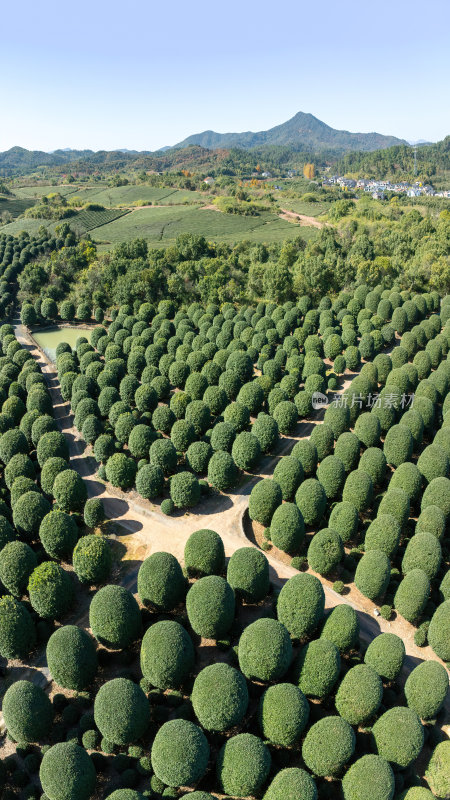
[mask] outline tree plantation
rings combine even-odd
[[[448,665],[450,661],[450,302],[442,260],[449,241],[447,215],[431,221],[413,210],[380,230],[324,226],[315,240],[230,247],[188,233],[171,248],[151,251],[140,239],[99,255],[89,238],[80,239],[66,223],[35,236],[0,234],[0,642],[3,728],[0,750],[0,793],[3,800],[108,800],[247,798],[266,800],[445,800],[450,796]],[[32,337],[52,325],[61,334],[53,364]],[[73,347],[64,339],[65,326],[86,328]],[[400,265],[400,252],[407,239],[411,248]]]

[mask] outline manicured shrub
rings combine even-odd
[[[220,639],[227,633],[233,622],[235,610],[235,601],[233,589],[225,579],[216,575],[210,575],[202,578],[190,586],[186,599],[186,608],[189,621],[195,633],[204,638]]]
[[[35,480],[35,472],[34,465],[30,458],[26,455],[21,453],[18,453],[10,459],[4,471],[4,477],[6,485],[10,490],[14,482],[17,477],[26,477],[32,480]]]
[[[244,797],[256,795],[266,780],[270,771],[271,761],[270,751],[260,738],[248,733],[242,733],[228,739],[219,752],[216,764],[216,769],[220,788],[225,794],[240,797]]]
[[[136,421],[131,412],[127,412],[120,414],[114,426],[114,434],[118,442],[123,445],[127,443],[136,424]]]
[[[149,450],[155,439],[155,432],[147,425],[139,424],[133,426],[128,438],[128,447],[132,456],[136,458],[148,458]]]
[[[426,508],[431,505],[439,507],[447,519],[450,515],[450,482],[449,478],[439,477],[431,481],[425,490],[422,496],[421,507],[422,512]]]
[[[355,432],[362,444],[368,447],[374,447],[379,444],[381,433],[381,428],[379,418],[369,412],[364,412],[357,418],[355,425]]]
[[[25,435],[17,428],[12,428],[4,432],[0,437],[0,459],[6,465],[14,455],[19,453],[28,454],[28,444]]]
[[[192,424],[197,435],[199,436],[203,435],[210,425],[211,420],[211,416],[209,408],[202,400],[193,400],[187,405],[185,416],[186,421]]]
[[[40,494],[35,491],[27,491],[19,497],[14,506],[13,515],[14,527],[23,535],[28,538],[34,538],[38,533],[40,525],[43,519],[50,510],[50,506],[47,500]]]
[[[171,479],[170,484],[170,495],[174,505],[178,508],[190,508],[196,505],[200,499],[200,486],[197,478],[190,472],[184,471],[175,474]]]
[[[405,551],[402,562],[402,570],[405,575],[413,569],[419,569],[423,570],[430,580],[435,577],[439,569],[441,563],[442,555],[441,547],[438,539],[432,533],[422,532],[414,535],[410,540]]]
[[[450,661],[450,600],[445,600],[435,611],[431,620],[428,632],[428,643],[438,657],[447,662]]]
[[[161,468],[162,467],[146,464],[140,468],[136,476],[136,489],[139,494],[146,499],[152,499],[162,494],[164,485],[164,474]]]
[[[344,543],[355,537],[358,529],[359,520],[358,511],[354,505],[348,501],[338,503],[334,506],[330,515],[329,523],[329,527],[338,533]]]
[[[53,495],[60,510],[67,512],[81,510],[86,502],[87,496],[86,484],[81,477],[75,470],[67,469],[58,474],[55,478],[53,484]]]
[[[317,800],[317,790],[313,778],[304,770],[296,767],[282,769],[276,774],[265,793],[262,800],[286,800],[286,798],[302,798],[302,800]]]
[[[310,435],[310,440],[316,447],[319,462],[332,453],[334,442],[334,435],[330,426],[325,423],[319,424],[314,427]]]
[[[325,412],[324,418],[324,422],[332,429],[335,441],[344,432],[348,430],[350,423],[350,418],[348,406],[341,406],[334,402],[328,406]]]
[[[236,430],[230,423],[222,422],[218,422],[212,430],[210,441],[212,448],[215,452],[223,450],[223,451],[230,452],[232,447],[233,442],[236,436]]]
[[[77,541],[78,535],[78,528],[72,517],[64,512],[55,510],[48,513],[42,520],[39,530],[39,537],[46,552],[50,557],[60,560],[70,555]]]
[[[174,446],[170,439],[158,439],[153,442],[150,448],[150,461],[152,465],[161,467],[165,475],[175,471],[177,464],[177,454]]]
[[[97,584],[103,582],[109,577],[112,566],[112,555],[108,540],[96,535],[88,535],[80,538],[75,547],[73,553],[73,564],[74,570],[79,580],[83,583]]]
[[[255,380],[244,384],[241,388],[237,396],[237,402],[247,407],[251,415],[255,416],[261,409],[264,399],[264,392],[259,382]]]
[[[311,526],[317,524],[322,517],[325,511],[327,500],[324,489],[318,480],[310,478],[303,481],[300,485],[296,493],[295,498],[296,503],[300,510],[307,526]]]
[[[397,521],[392,515],[384,514],[379,514],[370,524],[366,532],[364,543],[365,551],[368,552],[374,550],[382,551],[390,558],[394,555],[400,542],[401,528]]]
[[[372,729],[375,745],[379,755],[391,763],[394,768],[405,769],[414,762],[422,750],[424,739],[423,727],[416,713],[411,709],[398,706],[388,710],[377,720]]]
[[[258,722],[260,730],[264,738],[274,744],[284,747],[291,747],[298,743],[309,719],[309,705],[302,691],[290,683],[280,683],[266,689],[260,700],[258,710]]]
[[[63,434],[58,431],[49,431],[41,436],[37,445],[37,457],[39,465],[41,469],[49,458],[63,458],[68,462],[69,456],[69,449],[66,438]]]
[[[274,448],[279,438],[279,430],[275,419],[271,416],[267,414],[259,414],[252,426],[252,433],[259,441],[262,452],[265,453],[271,452]],[[214,449],[219,449],[214,446],[212,439],[211,438],[211,443]]]
[[[222,451],[216,451],[211,457],[208,464],[208,481],[214,488],[224,492],[228,491],[233,487],[237,480],[238,472],[236,465],[232,457],[228,452]]]
[[[194,711],[200,724],[204,729],[212,731],[224,731],[228,730],[241,722],[247,710],[249,699],[246,681],[241,672],[225,663],[215,663],[202,669],[198,674],[194,682],[191,699]]]
[[[104,683],[97,692],[94,705],[94,713],[95,723],[102,736],[114,744],[121,745],[129,744],[141,738],[148,727],[150,720],[150,709],[148,700],[141,688],[133,681],[123,678],[115,678]]]
[[[47,644],[46,654],[48,669],[53,680],[61,687],[75,691],[82,691],[90,688],[97,672],[98,664],[96,649],[94,641],[86,631],[74,625],[67,625],[59,628],[52,634]]]
[[[360,451],[360,442],[357,436],[354,433],[346,432],[341,435],[336,443],[334,450],[334,455],[340,459],[344,465],[346,472],[349,472],[354,469],[359,459]]]
[[[96,528],[104,521],[105,515],[103,503],[101,499],[97,498],[93,498],[86,501],[83,512],[85,525],[91,528]]]
[[[224,421],[232,425],[237,433],[245,429],[250,424],[250,413],[247,407],[237,402],[233,402],[226,407],[223,415]]]
[[[184,598],[185,590],[185,582],[179,562],[172,554],[164,552],[155,552],[144,560],[139,570],[138,577],[138,594],[143,604],[155,608],[160,611],[170,611]]]
[[[381,703],[383,694],[383,685],[378,673],[370,666],[366,664],[359,664],[349,670],[345,675],[336,694],[336,709],[343,718],[352,725],[362,725],[372,718],[376,713]]]
[[[405,694],[407,702],[409,708],[413,709],[421,719],[429,720],[434,719],[439,712],[443,705],[448,691],[448,675],[446,669],[442,665],[435,661],[425,661],[414,668],[407,678],[405,686]]]
[[[193,471],[198,474],[204,474],[207,472],[208,464],[212,454],[212,449],[209,443],[205,441],[198,441],[192,443],[189,447],[186,453],[186,462]]]
[[[388,556],[383,552],[379,550],[371,550],[365,553],[359,562],[355,574],[355,585],[363,595],[374,601],[384,595],[390,580],[390,562]]]
[[[304,538],[305,532],[305,527],[303,517],[300,510],[296,504],[292,503],[282,503],[275,511],[272,517],[270,527],[270,532],[271,540],[274,546],[287,553],[294,553],[298,551]]]
[[[161,620],[150,626],[144,635],[142,642],[140,656],[141,669],[144,676],[152,685],[160,689],[179,689],[194,668],[195,652],[191,639],[184,627],[174,620]]]
[[[359,464],[359,469],[368,474],[371,479],[374,486],[381,486],[384,482],[386,471],[386,458],[382,450],[377,447],[369,447],[361,456]]]
[[[308,439],[304,439],[299,441],[295,444],[291,453],[292,456],[299,460],[303,468],[305,476],[310,476],[315,472],[318,459],[316,445]]]
[[[235,551],[232,555],[228,563],[227,574],[227,581],[237,595],[242,597],[247,603],[255,603],[259,602],[267,595],[269,588],[269,567],[267,559],[263,553],[255,548],[251,547],[243,547]]]
[[[338,648],[334,643],[324,638],[320,638],[310,642],[301,649],[298,655],[295,666],[295,679],[299,687],[306,696],[321,698],[330,693],[339,676],[341,661]]]
[[[64,470],[69,470],[69,464],[65,459],[58,457],[52,457],[46,461],[41,471],[40,480],[42,490],[48,495],[53,495],[53,486],[56,476],[60,474]]]
[[[433,800],[433,794],[427,789],[423,787],[417,786],[413,786],[408,789],[402,792],[398,796],[397,800]]]
[[[207,529],[200,529],[192,533],[187,540],[184,550],[184,562],[189,576],[201,577],[206,575],[219,574],[223,572],[225,565],[225,557],[224,546],[221,537],[214,531]]]
[[[279,621],[283,623],[293,638],[300,639],[314,631],[323,617],[324,609],[324,592],[320,581],[315,577],[306,573],[302,573],[292,577],[282,586],[277,605],[277,614]]]
[[[390,483],[390,488],[398,488],[403,490],[409,497],[411,502],[417,500],[422,490],[422,476],[416,465],[409,462],[403,462],[395,471],[392,476]]]
[[[413,410],[417,411],[421,415],[423,423],[425,429],[431,428],[433,424],[435,415],[435,408],[434,404],[428,397],[422,396],[415,396],[413,404]]]
[[[378,515],[390,515],[394,517],[402,528],[405,526],[408,520],[410,512],[410,500],[408,494],[403,490],[399,488],[389,488],[387,492],[382,499],[378,509]]]
[[[327,575],[334,570],[344,555],[344,550],[342,541],[338,533],[329,528],[324,528],[315,534],[312,539],[308,548],[307,557],[310,568],[321,575]]]
[[[108,795],[107,800],[143,800],[144,796],[140,793],[132,789],[118,789],[111,793],[113,794]]]
[[[205,735],[198,726],[189,721],[182,719],[174,719],[164,723],[158,731],[153,742],[151,753],[151,762],[156,777],[165,784],[171,786],[191,786],[199,781],[205,773],[208,765],[210,750],[208,742]]]
[[[139,607],[131,592],[122,586],[114,585],[106,585],[96,592],[91,600],[89,612],[89,625],[96,639],[110,649],[121,649],[127,647],[139,637],[141,630],[141,617]]]
[[[10,659],[24,659],[34,646],[36,638],[35,626],[32,618],[26,607],[8,594],[0,598],[0,654],[3,658]]]
[[[2,710],[5,724],[9,735],[19,742],[38,742],[48,735],[53,721],[53,710],[51,702],[45,691],[39,686],[27,680],[17,680],[7,690],[2,701]]]
[[[440,590],[440,595],[442,600],[450,600],[450,570],[447,570],[442,580],[439,588]]]
[[[273,412],[273,417],[278,426],[280,433],[286,435],[292,433],[296,425],[298,417],[298,413],[296,405],[292,402],[287,400],[279,402]]]
[[[340,717],[324,717],[310,727],[302,746],[302,756],[307,767],[317,776],[332,776],[340,773],[346,762],[352,757],[355,747],[355,735],[350,725]]]
[[[158,397],[156,392],[151,384],[143,383],[135,390],[134,400],[136,407],[141,413],[154,411],[158,404]]]
[[[83,748],[71,741],[58,743],[46,751],[41,763],[39,776],[45,796],[52,800],[58,800],[63,797],[67,800],[89,800],[94,791],[96,782],[96,774],[93,761]]]
[[[424,478],[428,483],[437,478],[447,477],[449,470],[449,460],[445,451],[435,443],[425,448],[422,452],[417,462],[417,466]]]
[[[344,653],[351,649],[357,644],[359,637],[359,619],[354,609],[350,606],[345,604],[341,604],[332,609],[328,615],[322,628],[321,637],[336,645],[340,653]]]
[[[276,681],[283,677],[289,668],[292,657],[292,646],[289,634],[284,625],[271,618],[262,618],[256,620],[245,628],[239,640],[238,656],[240,669],[248,679],[262,681]]]
[[[126,490],[132,487],[135,479],[137,468],[136,463],[133,459],[128,457],[123,453],[114,453],[108,460],[106,464],[106,479],[114,486]]]
[[[341,490],[345,480],[345,469],[341,460],[335,456],[329,455],[319,465],[317,472],[317,476],[324,489],[328,499],[332,499],[338,496]]]
[[[395,779],[392,769],[387,761],[379,756],[372,754],[367,754],[358,759],[349,769],[344,776],[342,780],[342,788],[344,800],[359,800],[369,789],[371,800],[392,800],[395,789]]]
[[[74,591],[72,582],[67,572],[54,562],[44,561],[34,569],[30,577],[28,585],[28,593],[32,607],[43,619],[56,619],[62,617],[70,608],[74,599]]]
[[[162,501],[160,508],[161,508],[161,512],[166,515],[169,516],[174,513],[173,512],[175,507],[173,501],[169,498],[167,498]]]
[[[275,510],[282,502],[282,493],[281,488],[276,481],[269,479],[264,479],[253,487],[249,500],[249,514],[251,519],[260,523],[265,526],[269,525]]]
[[[189,447],[195,440],[196,436],[194,427],[191,422],[189,422],[184,419],[180,419],[173,423],[171,431],[171,440],[177,452],[186,452]]]
[[[351,471],[346,480],[342,495],[343,502],[349,502],[360,512],[366,510],[371,505],[373,494],[373,484],[369,475],[361,469]]]
[[[450,760],[450,740],[444,740],[437,745],[434,750],[429,761],[427,769],[425,773],[425,777],[434,795],[438,797],[445,797],[449,794],[450,782],[449,766]],[[416,800],[425,800],[422,798],[416,798]]]
[[[26,543],[19,541],[11,541],[3,547],[0,553],[0,579],[3,585],[11,594],[20,599],[26,591],[30,575],[37,566],[37,558],[34,551]]]
[[[390,633],[382,633],[375,637],[370,643],[365,654],[365,663],[372,667],[380,676],[383,680],[390,681],[395,680],[401,671],[405,655],[405,647],[401,638],[394,634]]]

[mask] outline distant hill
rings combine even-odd
[[[416,158],[416,164],[414,160],[414,151],[412,146],[395,146],[376,153],[368,152],[355,152],[343,154],[334,167],[337,174],[366,178],[398,180],[410,180],[419,179],[426,183],[432,183],[435,187],[440,184],[447,189],[450,178],[450,135],[443,140],[434,144],[423,144],[417,147]]]
[[[201,133],[192,135],[176,145],[175,148],[184,148],[190,145],[195,145],[211,149],[234,147],[247,149],[270,145],[281,146],[288,146],[302,150],[309,150],[317,152],[325,149],[338,151],[342,153],[352,151],[372,151],[406,143],[406,141],[393,136],[388,136],[377,133],[352,133],[347,131],[333,129],[309,113],[298,112],[294,117],[282,124],[265,131],[221,134],[213,131],[205,131]]]

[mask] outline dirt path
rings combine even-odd
[[[54,365],[37,346],[25,327],[16,323],[14,331],[19,342],[29,350],[39,365],[46,379],[58,425],[68,440],[71,464],[85,480],[89,497],[102,498],[106,516],[120,526],[120,531],[113,536],[126,547],[127,552],[123,559],[137,561],[124,577],[123,584],[136,593],[137,572],[141,561],[152,553],[163,550],[169,551],[183,562],[185,542],[192,532],[201,528],[209,528],[218,532],[223,540],[227,558],[240,547],[257,546],[245,536],[244,517],[248,507],[248,497],[253,487],[261,478],[272,476],[274,467],[281,455],[288,454],[298,439],[309,437],[312,428],[323,420],[324,409],[320,410],[312,421],[298,423],[295,437],[282,437],[276,454],[262,460],[259,474],[247,476],[235,492],[227,495],[213,495],[203,499],[200,511],[196,513],[187,512],[173,517],[165,517],[159,510],[133,492],[125,493],[107,486],[95,476],[98,466],[94,458],[87,453],[86,445],[74,427],[69,404],[63,401]],[[418,648],[414,643],[415,628],[401,618],[389,622],[374,616],[375,605],[353,588],[350,595],[340,596],[322,580],[327,610],[339,604],[348,604],[357,611],[360,623],[360,638],[368,642],[382,632],[397,633],[404,641],[406,650],[405,675],[422,661],[430,659],[439,660],[430,648]],[[268,552],[271,582],[280,587],[291,577],[298,574],[297,570],[282,562]],[[40,656],[31,668],[23,668],[16,679],[27,675],[45,685],[49,679],[44,657]],[[70,622],[88,627],[87,613]],[[340,391],[345,390],[352,383],[353,373],[345,381]]]
[[[325,224],[314,217],[301,214],[281,208],[281,212],[278,216],[283,219],[289,222],[298,222],[302,226],[310,226],[318,228],[322,228]]]

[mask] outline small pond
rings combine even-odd
[[[59,343],[66,342],[74,349],[76,344],[77,339],[81,336],[85,336],[89,341],[92,330],[81,327],[56,327],[41,332],[37,331],[32,333],[34,339],[51,361],[56,362],[56,348]]]

